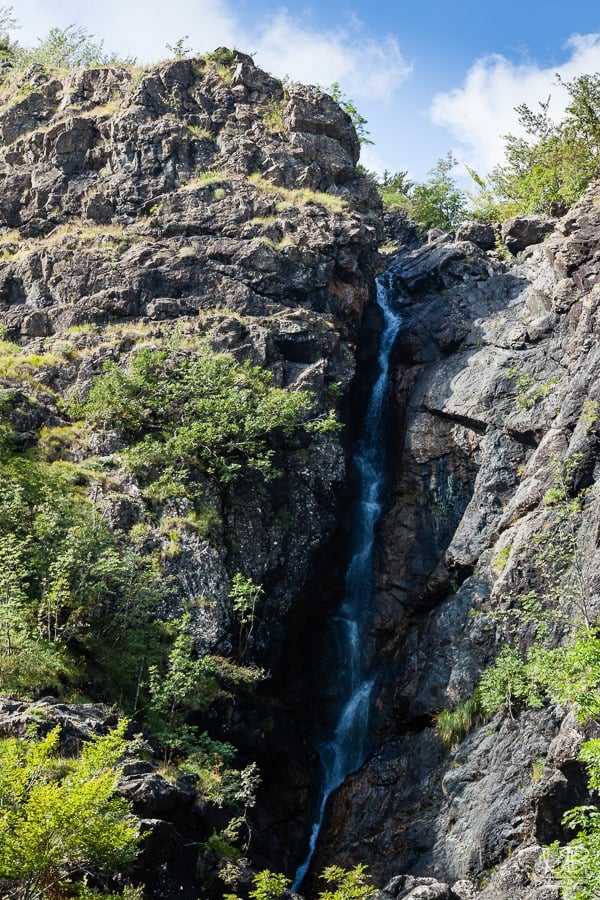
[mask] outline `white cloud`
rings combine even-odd
[[[502,136],[508,133],[520,134],[515,106],[525,103],[535,110],[539,101],[544,101],[551,95],[550,113],[556,119],[560,119],[568,99],[567,91],[556,83],[556,74],[567,80],[580,74],[600,71],[600,34],[572,35],[567,44],[571,56],[559,66],[543,68],[532,61],[516,65],[501,55],[487,56],[476,61],[468,72],[463,85],[448,92],[437,94],[433,100],[429,112],[432,121],[449,129],[459,145],[454,151],[461,161],[467,163],[480,173],[486,173],[496,164],[502,161],[504,144]]]
[[[79,0],[19,0],[15,12],[22,27],[14,35],[21,43],[31,46],[46,35],[51,26],[63,27],[73,23],[84,27],[98,39],[104,40],[106,49],[125,56],[134,56],[143,62],[168,56],[166,43],[172,44],[185,34],[190,36],[189,44],[197,50],[214,49],[217,45],[233,45],[240,37],[240,28],[226,0],[172,0],[168,4],[161,0],[94,0],[83,5]]]
[[[372,100],[388,98],[411,74],[411,67],[403,57],[395,37],[389,35],[380,39],[369,33],[360,21],[355,19],[348,25],[333,31],[318,30],[298,23],[283,7],[268,25],[253,35],[256,62],[279,76],[286,74],[298,81],[327,85],[339,80],[344,91],[355,100]]]

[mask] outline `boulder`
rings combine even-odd
[[[514,255],[532,245],[540,243],[554,229],[556,220],[547,216],[538,215],[514,216],[501,224],[501,237],[508,250]]]
[[[469,241],[486,251],[493,250],[495,246],[496,235],[495,226],[485,223],[473,220],[462,223],[458,228],[455,237],[456,241]]]

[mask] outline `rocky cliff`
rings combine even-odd
[[[142,346],[161,347],[176,333],[182,353],[196,353],[206,338],[211,346],[268,369],[279,387],[313,390],[323,411],[339,403],[355,371],[354,348],[371,286],[377,239],[377,196],[356,173],[358,142],[349,118],[327,97],[314,89],[283,85],[255,67],[248,56],[224,52],[213,60],[178,60],[150,70],[100,68],[63,75],[37,68],[12,77],[5,86],[0,116],[2,183],[0,251],[0,317],[14,362],[3,371],[4,414],[19,425],[20,445],[35,445],[38,427],[67,425],[60,401],[66,395],[83,397],[107,360],[123,363]],[[204,648],[226,642],[223,603],[231,571],[245,569],[259,584],[269,583],[268,607],[278,621],[301,596],[312,557],[336,528],[339,497],[344,488],[344,459],[337,436],[316,437],[285,464],[290,476],[283,491],[246,480],[215,498],[221,538],[213,547],[190,533],[181,533],[181,548],[174,563],[183,596],[211,596],[215,608],[200,614]],[[127,528],[147,515],[133,482],[119,470],[103,507],[116,528]],[[116,435],[93,434],[80,446],[55,450],[71,459],[111,459],[120,446]],[[268,625],[263,634],[273,650],[276,634]]]
[[[244,764],[260,758],[268,796],[269,761],[292,737],[276,729],[282,699],[274,678],[290,627],[300,628],[314,607],[315,585],[324,604],[331,589],[323,554],[342,540],[346,491],[345,430],[317,427],[336,414],[341,428],[348,417],[348,392],[356,370],[357,345],[373,295],[378,256],[380,202],[373,186],[356,172],[360,145],[349,117],[318,89],[282,83],[255,67],[250,57],[222,49],[206,58],[174,60],[149,69],[116,66],[66,72],[36,67],[4,77],[0,102],[0,325],[0,403],[10,451],[59,469],[110,526],[119,552],[145,555],[160,572],[167,591],[151,610],[133,610],[133,616],[172,620],[187,611],[196,651],[263,669],[259,696],[242,695],[198,724],[220,740],[235,741]],[[239,394],[235,423],[245,428],[244,400],[248,375],[257,367],[269,375],[250,383],[283,390],[277,397],[306,396],[314,429],[305,430],[302,421],[270,429],[267,401],[265,434],[248,422],[265,455],[258,468],[248,467],[244,449],[228,448],[234,467],[218,476],[200,445],[183,478],[156,480],[182,466],[177,454],[166,469],[159,458],[141,475],[127,456],[132,434],[128,417],[76,424],[77,410],[108,366],[122,385],[138,359],[153,359],[156,390],[163,391],[176,371],[190,373],[197,360],[224,353],[235,361],[238,383],[211,427],[219,431]],[[199,843],[227,824],[225,813],[206,812],[201,793],[194,807],[193,794],[182,799],[188,810],[179,844],[165,831],[169,851],[161,877],[147,876],[161,896],[189,884],[193,895]],[[84,644],[92,654],[105,639],[66,606],[56,612],[57,634],[79,658]],[[80,686],[91,700],[120,701],[109,685],[111,672],[93,670]],[[231,586],[237,574],[259,590],[257,610],[236,608]],[[186,387],[161,429],[176,438]],[[267,799],[255,814],[264,832],[275,832]],[[171,800],[138,810],[154,820],[174,806]],[[304,795],[314,783],[315,758],[302,776]],[[111,597],[101,615],[118,616],[119,598]],[[153,398],[147,394],[140,415],[148,425]],[[170,864],[178,846],[186,862]],[[142,658],[139,685],[147,681]]]
[[[382,675],[374,716],[373,756],[335,796],[315,869],[331,858],[342,864],[367,859],[378,884],[406,872],[412,877],[394,879],[381,897],[540,898],[559,897],[541,846],[569,836],[560,821],[567,808],[589,801],[585,773],[577,757],[582,740],[596,734],[595,725],[580,725],[568,708],[546,703],[538,709],[508,708],[443,743],[435,726],[442,709],[454,710],[472,697],[482,674],[508,645],[525,653],[548,628],[552,645],[568,644],[573,631],[595,620],[598,613],[598,409],[597,343],[600,186],[594,186],[563,220],[506,222],[502,233],[513,252],[503,259],[481,249],[481,235],[473,228],[470,241],[442,235],[428,245],[399,252],[391,267],[404,324],[399,340],[395,378],[396,432],[391,451],[394,474],[393,500],[382,524],[373,631],[373,652],[379,657]]]

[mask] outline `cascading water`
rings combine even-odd
[[[323,820],[328,798],[347,776],[363,763],[366,749],[370,700],[374,680],[367,671],[361,648],[363,631],[371,604],[373,585],[373,552],[376,526],[383,507],[382,492],[385,474],[385,446],[384,407],[388,384],[390,353],[400,326],[400,317],[390,308],[390,276],[377,278],[377,302],[383,314],[383,325],[378,348],[378,373],[367,408],[363,433],[354,461],[358,475],[358,487],[354,518],[350,561],[346,572],[344,602],[331,624],[334,645],[337,651],[338,707],[337,723],[332,738],[318,747],[323,770],[318,810],[312,829],[307,856],[296,872],[293,890],[298,889],[310,866]]]

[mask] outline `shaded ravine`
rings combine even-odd
[[[334,790],[341,785],[347,775],[356,770],[364,762],[367,740],[370,699],[375,676],[368,671],[362,651],[364,629],[369,617],[373,588],[373,554],[376,526],[383,508],[383,489],[385,478],[385,439],[384,412],[388,386],[390,354],[401,323],[399,315],[392,310],[390,302],[392,289],[390,276],[384,274],[377,279],[377,302],[384,318],[377,356],[378,372],[367,407],[362,435],[354,461],[358,478],[357,498],[354,507],[350,561],[346,572],[344,601],[330,625],[337,666],[333,676],[337,681],[335,694],[339,698],[335,729],[330,739],[324,741],[317,747],[322,765],[322,775],[317,814],[312,827],[307,855],[296,872],[292,890],[297,890],[309,870],[324,817],[328,799]]]

